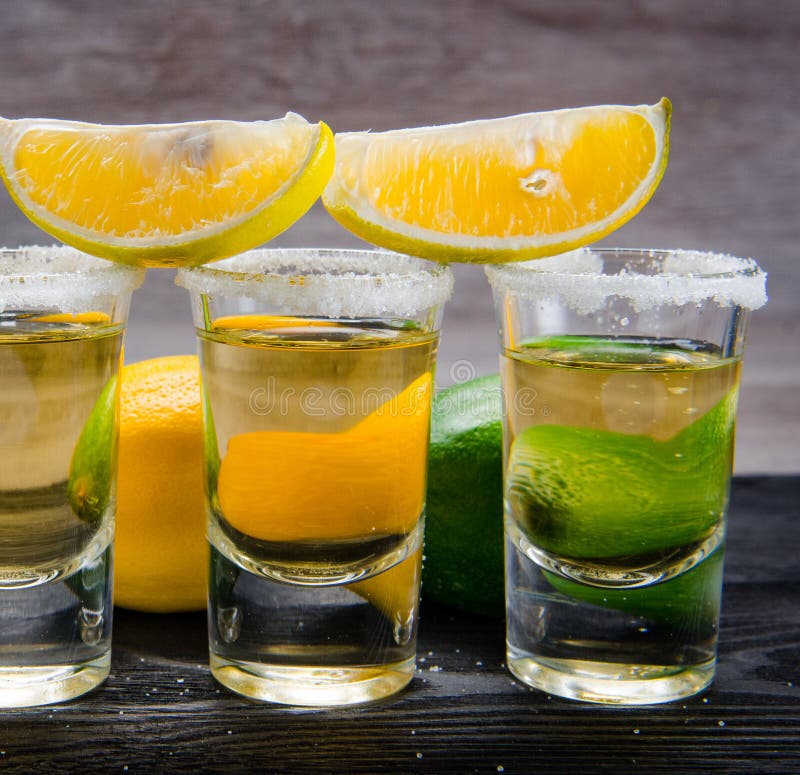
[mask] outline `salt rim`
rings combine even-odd
[[[48,246],[21,246],[17,248],[0,248],[0,312],[10,309],[56,309],[61,312],[76,313],[94,310],[100,297],[111,298],[123,293],[129,293],[142,284],[145,274],[144,269],[114,263],[94,257],[68,246],[52,245]]]
[[[712,301],[723,307],[736,306],[751,310],[758,309],[766,303],[766,274],[752,258],[738,258],[730,255],[693,250],[666,249],[583,248],[554,257],[512,264],[494,265],[484,268],[494,290],[534,299],[556,301],[582,314],[592,313],[606,306],[608,297],[613,296],[629,301],[634,311],[639,312],[667,304],[677,306]],[[624,262],[618,274],[602,274],[606,257]],[[658,274],[642,274],[636,264],[640,258],[647,259],[650,266],[658,270]]]
[[[446,266],[399,253],[375,250],[298,248],[294,249],[258,249],[203,266],[179,269],[175,282],[193,293],[251,298],[294,314],[318,315],[334,318],[390,315],[401,317],[413,315],[444,303],[451,295],[454,281],[452,271]]]

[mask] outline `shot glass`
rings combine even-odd
[[[384,251],[256,250],[206,266],[179,271],[177,282],[191,292],[204,387],[208,537],[210,547],[209,634],[211,671],[229,689],[252,698],[293,705],[343,705],[379,699],[401,690],[414,676],[432,378],[443,305],[453,288],[451,271],[436,264]]]
[[[754,261],[691,251],[600,249],[579,251],[544,260],[488,268],[501,336],[500,366],[504,397],[507,665],[522,682],[551,694],[593,702],[635,705],[665,702],[695,694],[711,683],[715,672],[725,536],[741,360],[750,311],[766,303],[765,276]]]
[[[0,250],[0,707],[32,706],[68,700],[97,687],[109,674],[112,618],[111,577],[116,473],[118,376],[121,346],[132,290],[140,284],[145,272],[103,261],[64,247],[29,247]]]

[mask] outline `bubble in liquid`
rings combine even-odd
[[[78,616],[78,621],[80,636],[84,643],[91,646],[96,645],[102,640],[104,627],[104,617],[102,611],[96,611],[82,607]]]
[[[403,620],[396,619],[394,624],[393,631],[393,637],[396,644],[400,646],[406,645],[410,642],[413,635],[414,628],[413,627],[414,621],[413,615],[408,618]]]
[[[238,639],[241,631],[241,612],[238,607],[234,606],[219,609],[217,615],[217,624],[220,635],[225,643],[233,643]]]

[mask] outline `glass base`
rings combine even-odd
[[[234,563],[212,544],[210,548],[209,645],[211,671],[218,681],[235,692],[254,699],[301,706],[339,706],[374,701],[398,692],[411,680],[415,667],[419,577],[422,562],[419,550],[385,572],[351,583],[318,586],[280,582],[270,577],[249,573]]]
[[[296,666],[288,667],[258,663],[238,662],[221,657],[212,653],[210,657],[211,672],[219,682],[232,691],[250,698],[289,705],[317,707],[351,705],[379,700],[397,693],[411,681],[415,668],[415,659],[411,658],[395,663],[378,666],[360,667],[325,668],[315,666],[301,667]]]
[[[509,649],[507,662],[510,672],[525,684],[556,696],[602,704],[629,705],[647,705],[664,703],[686,698],[698,693],[711,684],[715,671],[715,659],[701,664],[686,666],[659,666],[534,657]]]
[[[110,651],[98,658],[85,662],[66,665],[11,667],[0,665],[0,708],[18,708],[38,706],[68,701],[84,694],[99,686],[109,675],[111,658]]]

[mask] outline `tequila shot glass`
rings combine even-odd
[[[548,259],[488,268],[501,338],[500,366],[504,397],[507,665],[522,682],[552,694],[594,702],[637,705],[664,702],[692,695],[709,685],[715,672],[726,522],[741,362],[750,311],[766,303],[765,276],[754,261],[715,254],[676,250],[584,249]]]
[[[112,264],[65,247],[25,247],[0,250],[0,707],[32,706],[69,700],[99,685],[109,674],[112,618],[111,577],[113,546],[120,353],[131,293],[142,281],[145,271]]]
[[[449,268],[385,251],[310,250],[257,250],[207,266],[179,271],[178,282],[191,291],[204,385],[208,527],[210,550],[209,630],[211,671],[223,685],[247,697],[295,705],[343,705],[379,699],[403,689],[414,674],[431,395],[442,308],[453,287]]]

